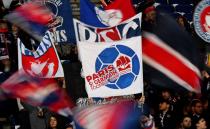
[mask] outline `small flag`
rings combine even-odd
[[[63,69],[59,58],[56,50],[53,43],[55,42],[49,33],[50,32],[46,32],[46,34],[43,38],[40,44],[37,48],[36,51],[33,51],[26,48],[22,42],[18,38],[18,65],[19,69],[23,69],[24,70],[31,75],[41,77],[47,78],[64,77]]]

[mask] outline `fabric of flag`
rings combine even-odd
[[[80,2],[80,17],[81,21],[89,25],[95,26],[96,27],[115,26],[124,21],[132,17],[136,14],[132,4],[131,1],[132,0],[116,0],[106,6],[103,7],[105,8],[100,8],[95,5],[88,0],[83,0],[81,1]]]
[[[69,117],[73,116],[72,115],[71,109],[74,105],[68,97],[66,93],[63,89],[59,88],[58,84],[52,79],[43,79],[30,76],[23,71],[25,70],[20,70],[14,74],[3,83],[0,86],[1,90],[8,96],[6,97],[16,98],[20,98],[20,100],[26,103],[30,104],[34,106],[42,106],[47,107],[52,111],[64,116]]]
[[[34,38],[39,41],[41,41],[41,40],[44,35],[46,30],[47,30],[47,26],[46,25],[52,20],[54,16],[52,12],[48,9],[47,8],[36,3],[29,2],[25,4],[24,4],[17,8],[12,12],[5,16],[5,20],[6,19],[13,24],[14,24],[22,29],[32,36]]]
[[[53,43],[54,43],[54,38],[47,32],[45,36],[43,38],[40,44],[35,51],[30,50],[26,48],[22,42],[18,38],[18,65],[19,69],[23,69],[28,73],[31,75],[40,77],[51,78],[60,77],[64,77],[63,69],[59,58],[56,50]]]
[[[103,9],[98,7],[93,3],[89,0],[81,0],[80,3],[80,20],[85,23],[92,26],[101,27],[106,27],[106,25],[102,23],[98,17],[97,13],[96,12],[97,9],[99,13],[99,11],[104,11]]]
[[[114,42],[103,42],[99,43],[93,42],[78,42],[78,48],[83,69],[85,78],[85,84],[87,93],[89,97],[104,97],[117,96],[128,95],[132,94],[141,93],[143,89],[142,63],[141,46],[141,36],[137,36],[126,40],[122,40]]]
[[[104,28],[99,28],[91,26],[81,22],[78,20],[74,19],[74,25],[76,36],[77,42],[82,41],[100,42],[103,41],[109,42],[110,41],[117,41],[123,39],[127,39],[132,37],[141,35],[141,18],[142,14],[140,13],[133,17],[114,27]]]
[[[92,107],[87,107],[83,109],[78,109],[74,111],[75,116],[74,114],[75,121],[79,123],[80,125],[86,129],[139,129],[140,127],[139,118],[140,120],[141,113],[141,109],[136,108],[136,103],[133,101],[123,101],[114,104],[91,106]]]
[[[198,51],[196,47],[197,46],[188,33],[182,30],[176,22],[176,21],[165,14],[157,14],[156,25],[150,26],[151,30],[150,32],[144,32],[143,35],[142,43],[143,57],[143,61],[148,65],[144,65],[144,77],[149,79],[152,84],[155,84],[160,86],[164,86],[168,88],[176,89],[182,89],[184,88],[196,92],[200,92],[200,72],[198,68],[199,60],[199,55]]]
[[[55,20],[49,24],[49,27],[52,28],[52,27],[56,28],[54,33],[56,37],[56,42],[59,43],[65,43],[76,44],[75,34],[73,25],[73,21],[72,10],[70,6],[69,0],[61,0],[57,1],[51,0],[45,0],[44,3],[51,11],[52,9],[52,11],[55,16]],[[84,1],[86,0],[82,0],[80,1]]]
[[[134,16],[135,14],[136,16],[135,10],[132,3],[132,0],[115,0],[106,6],[104,6],[105,11],[109,11],[108,12],[110,11],[112,15],[110,15],[110,17],[121,18],[121,21],[120,19],[119,23],[124,21]]]

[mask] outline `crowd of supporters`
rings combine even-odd
[[[152,85],[146,78],[144,81],[144,104],[150,109],[145,115],[149,118],[150,114],[154,118],[156,129],[206,129],[210,128],[210,108],[208,105],[210,98],[210,76],[207,71],[203,70],[202,77],[201,94],[197,94],[192,92],[187,91],[183,92],[171,90],[169,86],[166,88],[160,86]],[[71,129],[73,128],[64,117],[54,114],[44,107],[34,107],[13,99],[7,99],[9,100],[0,101],[0,129],[5,129],[9,127],[15,128],[15,125],[20,125],[19,129]],[[9,55],[2,58],[0,58],[0,83],[1,83],[14,73],[18,69],[17,48],[17,38],[19,37],[23,42],[27,48],[32,50],[35,49],[38,43],[31,42],[30,36],[15,26],[2,19],[4,15],[8,13],[9,10],[5,10],[0,3],[1,8],[0,11],[0,48],[6,48],[6,51],[0,51],[2,55]],[[76,46],[60,45],[56,47],[59,55],[62,60],[68,60],[62,63],[64,69],[65,77],[57,79],[59,85],[65,88],[70,97],[72,98],[75,103],[79,100],[85,101],[80,98],[87,98],[87,94],[85,90],[84,81],[80,75],[81,69],[81,64],[78,59]],[[140,1],[137,5],[135,5],[137,12],[144,12],[143,17],[142,28],[146,30],[149,29],[151,24],[155,24],[156,14],[156,10],[154,5],[154,1],[150,0]],[[208,45],[198,37],[195,32],[192,24],[182,15],[178,15],[175,19],[180,26],[192,36],[199,45],[201,56],[199,57],[203,58],[205,53],[205,47]],[[138,101],[142,99],[142,93],[134,96],[134,98]],[[91,103],[92,99],[88,98],[86,101]],[[138,123],[141,124],[142,120]],[[16,3],[14,7],[18,4]]]

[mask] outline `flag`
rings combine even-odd
[[[109,12],[110,11],[112,15],[110,16],[114,16],[113,15],[118,18],[121,18],[121,21],[118,22],[122,22],[134,16],[135,15],[136,15],[134,7],[132,3],[132,0],[115,0],[106,6],[104,6],[104,9]]]
[[[45,7],[40,5],[40,4],[29,2],[25,4],[24,4],[17,8],[12,12],[5,16],[5,20],[6,19],[13,24],[14,24],[22,29],[32,36],[34,38],[39,41],[41,41],[42,37],[47,29],[47,26],[46,26],[53,18],[54,17],[51,11]]]
[[[55,16],[55,20],[48,25],[50,29],[51,28],[55,28],[55,30],[54,34],[56,39],[56,43],[63,43],[76,44],[75,34],[73,25],[73,21],[72,10],[70,6],[69,0],[58,0],[60,1],[54,0],[45,0],[44,3],[44,5],[50,9],[53,13]],[[81,0],[83,1],[85,0]]]
[[[15,98],[20,98],[20,100],[26,103],[30,104],[34,106],[42,106],[47,107],[52,111],[64,116],[68,117],[72,117],[72,112],[70,108],[74,106],[72,102],[69,99],[65,91],[58,86],[56,82],[52,79],[43,79],[30,76],[23,71],[24,70],[20,70],[15,73],[3,83],[0,86],[5,95],[6,93],[7,97]]]
[[[26,48],[22,42],[18,38],[18,65],[19,69],[23,69],[24,70],[31,75],[40,77],[51,78],[60,77],[64,77],[63,69],[61,63],[54,45],[54,38],[50,36],[51,35],[47,32],[45,36],[43,38],[41,42],[35,51],[30,50]]]
[[[97,27],[115,26],[124,21],[134,16],[135,15],[135,11],[131,2],[131,0],[116,0],[114,1],[110,4],[106,6],[103,7],[105,8],[100,8],[96,6],[88,0],[83,0],[81,1],[80,2],[80,17],[81,21],[89,25],[91,25]]]
[[[198,68],[200,62],[198,58],[199,54],[197,50],[195,42],[193,42],[192,38],[188,33],[181,29],[177,23],[173,19],[166,15],[162,14],[158,14],[156,24],[150,27],[152,31],[143,33],[142,45],[143,55],[143,61],[148,65],[144,65],[144,77],[149,79],[151,83],[169,88],[176,89],[180,89],[184,88],[196,92],[200,92],[200,72]]]
[[[82,41],[100,42],[107,41],[105,42],[113,41],[117,41],[123,39],[127,39],[132,37],[141,35],[141,12],[133,17],[114,27],[104,28],[99,28],[91,26],[81,22],[78,20],[74,19],[74,25],[76,36],[77,42]]]
[[[141,110],[135,107],[136,105],[137,104],[133,101],[121,101],[123,102],[119,102],[112,104],[100,105],[96,105],[80,109],[75,110],[74,113],[75,114],[74,117],[76,122],[86,129],[139,129],[139,119],[141,115]]]
[[[96,6],[89,0],[81,0],[80,3],[80,20],[85,23],[92,26],[101,27],[106,27],[106,25],[102,23],[98,17],[97,13],[96,12],[96,11],[100,12],[104,12],[105,13],[103,9]]]
[[[141,46],[141,36],[137,36],[126,40],[122,40],[114,42],[103,42],[99,43],[82,41],[78,43],[78,49],[80,54],[80,58],[82,63],[82,67],[84,72],[85,80],[86,91],[87,91],[89,97],[104,97],[117,96],[128,95],[132,94],[141,93],[143,89],[142,63]]]

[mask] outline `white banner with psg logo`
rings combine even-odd
[[[134,37],[129,39],[112,42],[98,43],[92,42],[86,43],[88,42],[78,42],[78,48],[80,56],[85,77],[85,84],[87,93],[89,97],[104,97],[117,96],[133,94],[140,93],[143,91],[142,58],[141,36],[137,36],[139,37]]]
[[[18,65],[19,69],[24,69],[27,73],[31,75],[40,77],[45,78],[51,78],[60,77],[64,77],[64,74],[62,66],[56,50],[52,42],[53,42],[53,39],[48,32],[46,34],[43,38],[40,44],[37,48],[36,51],[33,51],[26,48],[22,42],[18,38]]]

